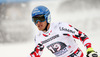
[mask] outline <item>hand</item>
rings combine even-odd
[[[36,48],[40,50],[41,52],[44,48],[43,44],[39,43]]]
[[[30,57],[40,57],[41,54],[43,49],[44,49],[44,47],[40,42],[35,48],[35,49],[32,53],[31,51]]]
[[[93,49],[94,48],[88,48],[87,51],[87,57],[98,57],[97,51],[96,53]]]

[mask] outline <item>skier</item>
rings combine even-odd
[[[90,43],[89,39],[86,34],[75,28],[69,24],[60,22],[56,23],[50,23],[51,19],[50,12],[48,8],[44,6],[38,6],[34,8],[32,12],[32,20],[37,27],[39,31],[38,32],[35,37],[36,46],[34,51],[32,53],[31,51],[30,57],[40,57],[43,51],[44,47],[46,47],[57,57],[84,57],[84,55],[80,48],[78,46],[76,42],[75,43],[75,39],[79,39],[83,44],[86,48],[87,50],[87,57],[98,57],[97,53],[95,52],[91,46],[91,41]]]

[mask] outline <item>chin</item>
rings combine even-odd
[[[43,28],[38,28],[38,30],[43,31],[45,29]]]

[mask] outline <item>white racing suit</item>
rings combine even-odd
[[[91,44],[88,37],[84,34],[86,33],[83,33],[79,30],[66,23],[62,23],[61,22],[57,23],[51,23],[50,26],[49,30],[46,32],[45,33],[41,31],[39,31],[35,38],[36,45],[37,45],[34,51],[34,53],[33,51],[30,55],[30,57],[40,57],[43,51],[44,50],[39,50],[42,48],[43,49],[45,47],[46,47],[57,57],[84,57],[83,53],[79,48],[76,42],[75,43],[75,39],[79,39],[83,44],[86,48],[90,48],[91,46]],[[40,43],[41,43],[41,46],[37,44]],[[39,47],[41,48],[38,48]]]

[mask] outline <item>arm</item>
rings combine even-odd
[[[68,24],[64,23],[63,22],[60,26],[61,28],[60,29],[61,31],[63,27],[67,32],[66,36],[67,34],[67,36],[71,36],[76,39],[79,39],[83,44],[86,48],[87,50],[87,57],[91,57],[95,56],[98,57],[98,56],[91,46],[91,41],[90,43],[89,39],[86,34],[75,28]]]
[[[91,48],[91,41],[90,43],[89,39],[86,34],[75,28],[74,29],[76,30],[77,34],[75,34],[74,33],[73,38],[78,39],[82,42],[87,49],[90,48]]]
[[[42,43],[41,44],[38,40],[37,34],[34,39],[35,45],[36,43],[35,48],[33,52],[31,52],[29,57],[40,57],[42,55],[44,47]]]
[[[93,48],[91,46],[91,41],[90,43],[89,39],[86,34],[75,28],[74,29],[76,30],[77,34],[75,34],[74,33],[73,38],[78,39],[82,42],[87,49],[87,55],[85,56],[90,57],[98,57],[97,52],[95,52]],[[73,28],[70,24],[69,26]]]
[[[59,24],[60,26],[60,31],[64,31],[64,32],[68,34],[66,35],[71,35],[73,38],[78,39],[82,42],[87,49],[91,47],[91,41],[90,43],[89,39],[86,34],[77,29],[66,23],[61,23]]]

